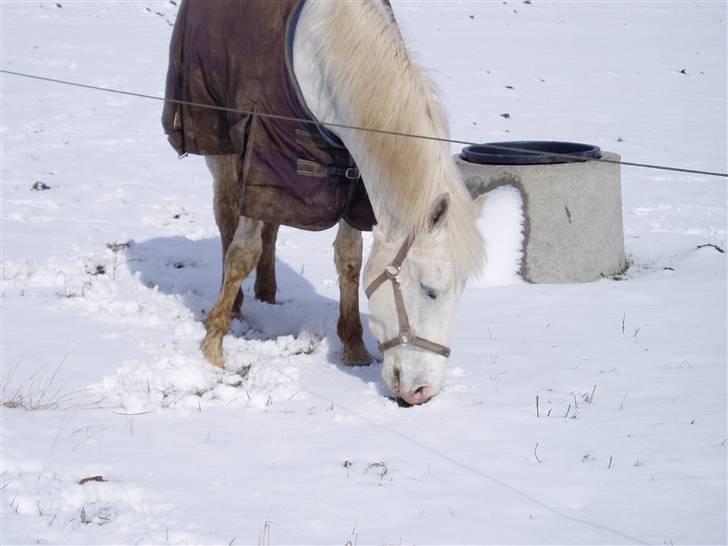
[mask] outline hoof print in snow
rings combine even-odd
[[[231,373],[232,378],[230,378],[236,382],[234,384],[231,380],[228,384],[234,385],[238,385],[247,379],[250,373],[251,365],[246,365]]]
[[[41,181],[36,181],[31,187],[32,192],[33,191],[41,191],[50,190],[51,188],[50,186]]]

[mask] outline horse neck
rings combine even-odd
[[[380,2],[324,2],[309,0],[303,8],[294,39],[294,70],[306,104],[316,118],[321,121],[407,133],[448,137],[447,123],[429,83],[416,65],[411,62],[398,30]],[[458,176],[447,143],[347,129],[334,129],[352,155],[360,170],[381,230],[394,233],[423,231],[431,208],[439,194],[458,192]]]

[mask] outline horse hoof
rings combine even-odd
[[[269,293],[256,293],[256,298],[258,301],[272,305],[276,305],[275,293],[275,292],[271,294]]]
[[[363,346],[356,349],[344,351],[344,363],[349,366],[367,366],[371,364],[373,360],[373,358],[367,350]]]
[[[216,359],[206,357],[207,362],[211,365],[217,368],[222,369],[224,368],[224,361],[221,357]]]
[[[211,365],[218,368],[224,368],[224,360],[221,347],[215,347],[215,343],[209,341],[206,339],[202,342],[201,350],[206,361]]]

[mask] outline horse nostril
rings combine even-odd
[[[422,396],[427,388],[426,386],[421,386],[414,391],[414,394],[418,396]]]

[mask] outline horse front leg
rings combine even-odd
[[[254,287],[256,299],[270,304],[274,304],[277,290],[276,276],[275,271],[275,249],[279,225],[266,222],[263,226],[262,233],[262,253],[256,268],[256,278]]]
[[[233,241],[230,244],[224,259],[224,271],[222,287],[217,302],[208,315],[206,326],[207,332],[201,346],[202,353],[209,363],[218,367],[224,367],[223,348],[223,337],[228,331],[232,318],[233,307],[242,282],[256,265],[261,255],[261,238],[262,222],[241,216]]]
[[[340,315],[337,326],[337,333],[344,347],[344,362],[348,365],[368,365],[373,359],[363,343],[363,331],[359,311],[359,285],[362,262],[362,237],[361,232],[353,228],[343,220],[339,223],[337,235],[334,243],[336,268],[339,276],[340,300]]]
[[[221,282],[221,290],[224,283],[224,262],[229,248],[234,239],[240,220],[240,212],[242,204],[242,194],[238,176],[239,157],[235,155],[215,155],[205,157],[208,168],[213,176],[214,184],[214,190],[213,207],[215,219],[220,233],[222,247],[223,275]],[[233,308],[234,313],[240,314],[243,301],[243,295],[240,289],[235,297]]]

